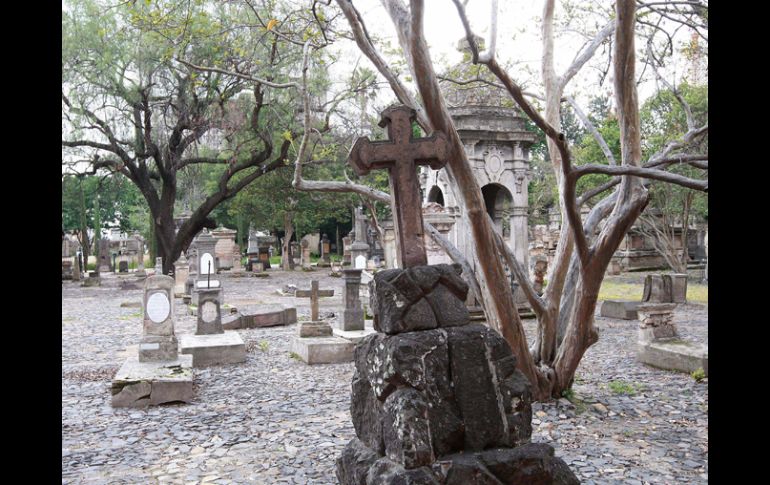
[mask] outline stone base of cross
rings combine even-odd
[[[311,290],[297,290],[295,293],[295,297],[301,297],[310,298],[311,304],[311,321],[319,321],[319,313],[318,309],[319,297],[330,297],[334,295],[334,290],[320,290],[318,280],[311,280]]]

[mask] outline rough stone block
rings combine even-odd
[[[602,304],[600,311],[600,315],[603,317],[628,320],[638,320],[637,308],[641,302],[634,301],[618,300],[605,300]]]
[[[659,341],[637,343],[637,360],[648,365],[663,369],[691,373],[702,368],[708,376],[708,349],[706,345],[690,342],[679,339],[671,339]]]
[[[428,404],[420,393],[413,388],[403,387],[392,393],[385,402],[383,417],[383,437],[385,445],[385,455],[391,460],[409,469],[431,464],[434,460],[428,416],[429,410]]]
[[[306,363],[310,365],[321,364],[330,364],[348,362],[352,361],[355,344],[347,340],[336,337],[325,337],[303,338],[295,337],[292,343],[291,352],[296,354]]]
[[[374,314],[374,329],[389,334],[394,334],[413,331],[464,325],[469,321],[468,311],[464,303],[469,288],[460,276],[460,268],[456,265],[435,265],[433,266],[422,266],[406,269],[395,269],[378,272],[374,277],[370,291],[370,305]]]
[[[245,362],[246,358],[245,344],[241,336],[236,331],[227,331],[221,334],[195,335],[184,334],[179,336],[181,354],[188,354],[193,356],[193,366],[197,368],[220,364],[229,364]]]
[[[353,485],[366,485],[366,480],[367,474],[372,465],[381,457],[357,439],[353,439],[344,448],[342,454],[336,461],[337,466],[336,471],[338,482]]]
[[[116,374],[112,382],[111,389],[112,399],[111,403],[113,407],[143,407],[173,402],[191,402],[193,395],[193,357],[188,355],[179,355],[176,360],[164,362],[139,362],[137,355],[130,355]]]

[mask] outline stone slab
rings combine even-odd
[[[679,371],[689,373],[702,369],[708,376],[708,346],[679,339],[661,340],[650,342],[637,342],[637,360],[648,365],[662,369]]]
[[[185,355],[190,354],[193,358],[193,366],[197,368],[221,364],[229,364],[245,362],[246,358],[245,344],[240,334],[234,331],[227,331],[221,334],[195,335],[185,334],[179,335],[180,347],[180,353]]]
[[[129,356],[114,377],[111,388],[112,398],[111,403],[113,407],[132,407],[139,408],[173,402],[190,402],[193,397],[193,357],[189,355],[178,355],[177,360],[160,362],[139,362],[137,354]]]
[[[366,328],[363,330],[344,330],[337,328],[333,328],[333,335],[337,337],[343,338],[357,344],[359,342],[364,338],[369,335],[377,332],[372,328]]]
[[[266,327],[292,324],[297,322],[296,308],[293,307],[271,312],[261,313],[253,313],[245,310],[241,312],[242,316],[240,320],[241,324],[241,328],[251,328]]]
[[[298,336],[302,338],[317,337],[332,337],[332,328],[330,324],[326,322],[301,322],[298,327]]]
[[[337,337],[325,337],[303,338],[295,337],[291,345],[291,351],[296,354],[306,363],[310,365],[352,362],[354,357],[355,343],[345,339]]]
[[[600,315],[603,317],[628,320],[638,320],[638,314],[637,309],[640,304],[640,301],[612,300],[605,300],[602,304],[600,311]]]

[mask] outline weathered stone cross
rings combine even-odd
[[[396,236],[400,249],[401,265],[405,268],[427,264],[423,233],[422,207],[419,188],[419,182],[415,166],[420,165],[428,165],[436,171],[446,164],[446,154],[449,146],[445,135],[441,132],[435,132],[429,137],[416,139],[412,137],[412,123],[416,115],[414,110],[402,105],[389,108],[382,112],[381,128],[387,126],[389,140],[372,142],[366,137],[358,138],[349,155],[348,161],[359,175],[366,175],[370,170],[387,168],[389,173],[390,191],[392,197],[391,208],[395,218]]]
[[[334,295],[334,290],[319,290],[319,284],[317,280],[311,280],[311,290],[295,290],[295,297],[309,297],[311,302],[311,321],[319,321],[319,297],[330,297]]]

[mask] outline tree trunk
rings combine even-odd
[[[284,211],[284,230],[285,234],[282,246],[282,269],[286,271],[294,270],[293,257],[291,253],[291,244],[290,242],[293,235],[293,211]]]
[[[80,241],[83,258],[83,266],[82,271],[87,272],[87,267],[89,255],[90,244],[87,229],[87,223],[84,192],[82,185],[82,181],[81,179],[79,184],[80,194],[79,200],[80,210]]]

